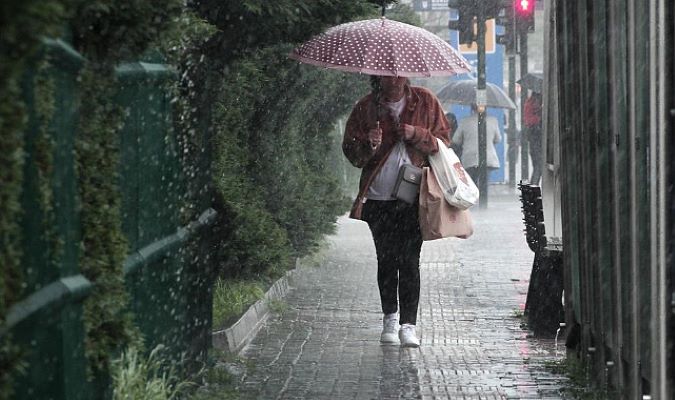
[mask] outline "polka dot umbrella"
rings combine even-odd
[[[292,51],[289,57],[301,62],[318,66],[350,72],[356,72],[370,75],[416,77],[446,76],[469,72],[471,68],[467,60],[455,49],[439,37],[421,28],[383,18],[373,19],[342,24],[331,28],[309,40]]]

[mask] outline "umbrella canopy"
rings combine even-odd
[[[466,104],[466,105],[476,103],[476,99],[477,81],[473,80],[456,80],[447,84],[438,92],[437,97],[443,102]],[[491,83],[486,83],[486,97],[485,105],[488,107],[515,109],[516,105],[500,87]]]
[[[539,73],[528,73],[516,82],[521,85],[521,87],[540,93],[542,92],[543,74]]]
[[[422,77],[453,75],[471,71],[470,63],[455,49],[442,39],[428,31],[408,24],[382,18],[342,24],[331,28],[301,45],[291,52],[290,57],[301,62],[343,71],[385,76]]]

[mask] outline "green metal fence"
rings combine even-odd
[[[29,121],[25,136],[25,149],[24,180],[21,202],[23,211],[22,226],[23,248],[22,271],[26,285],[24,291],[31,294],[10,309],[4,329],[12,333],[14,341],[20,346],[28,366],[27,373],[18,379],[16,387],[17,398],[67,398],[78,399],[87,398],[86,371],[83,344],[84,334],[81,302],[91,289],[91,283],[79,273],[78,257],[79,245],[79,228],[76,196],[77,192],[74,169],[74,138],[73,133],[79,114],[74,102],[77,97],[76,77],[83,62],[81,57],[61,41],[47,41],[45,51],[52,62],[49,70],[40,72],[52,77],[54,83],[56,107],[55,117],[45,133],[40,131],[35,103],[34,71],[26,76],[23,87],[28,107]],[[53,180],[48,183],[55,194],[52,203],[54,221],[47,220],[49,214],[42,205],[40,158],[45,156],[43,148],[47,140],[52,140]],[[55,241],[59,243],[58,250]]]
[[[123,266],[125,284],[131,299],[131,310],[149,350],[160,344],[166,345],[172,358],[197,362],[203,360],[210,344],[211,318],[211,289],[214,277],[206,273],[198,250],[208,248],[209,235],[204,234],[217,216],[213,209],[204,209],[197,220],[181,223],[185,177],[181,169],[176,135],[172,128],[172,105],[165,83],[177,77],[166,66],[158,63],[135,62],[118,66],[116,72],[120,86],[115,102],[125,110],[124,126],[121,132],[120,189],[122,193],[122,229],[130,245],[130,253]],[[81,305],[95,286],[80,273],[79,256],[80,236],[77,179],[75,173],[75,137],[79,113],[86,112],[87,100],[78,98],[78,73],[85,61],[66,42],[47,40],[44,45],[51,63],[47,73],[55,85],[55,111],[46,134],[53,160],[53,198],[49,202],[53,213],[53,222],[40,201],[40,185],[45,183],[40,176],[39,158],[45,136],[39,127],[33,86],[35,71],[27,74],[23,90],[29,113],[29,124],[25,136],[26,163],[22,198],[23,255],[22,267],[28,295],[10,308],[0,334],[9,335],[22,350],[27,370],[15,383],[17,399],[78,399],[101,398],[110,394],[109,387],[91,384],[87,376],[87,362],[84,355],[84,330]]]

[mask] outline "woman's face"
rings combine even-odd
[[[380,78],[382,90],[386,91],[399,90],[403,88],[405,84],[407,78],[403,77],[384,76]]]

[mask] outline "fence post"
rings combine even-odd
[[[25,135],[26,159],[21,203],[23,211],[22,224],[22,238],[23,256],[21,264],[26,284],[23,300],[9,308],[6,328],[23,351],[27,369],[25,375],[18,377],[15,385],[16,399],[85,399],[91,397],[91,388],[87,381],[87,365],[84,353],[84,331],[81,300],[86,296],[91,285],[79,272],[78,263],[79,241],[79,221],[77,207],[77,186],[75,174],[74,137],[78,119],[76,78],[83,61],[82,57],[64,41],[45,39],[43,49],[23,82],[23,93],[29,119]],[[53,91],[53,112],[50,116],[39,115],[39,102],[46,99],[36,97],[36,79],[39,73],[48,80]],[[35,68],[45,58],[50,62],[46,69]]]

